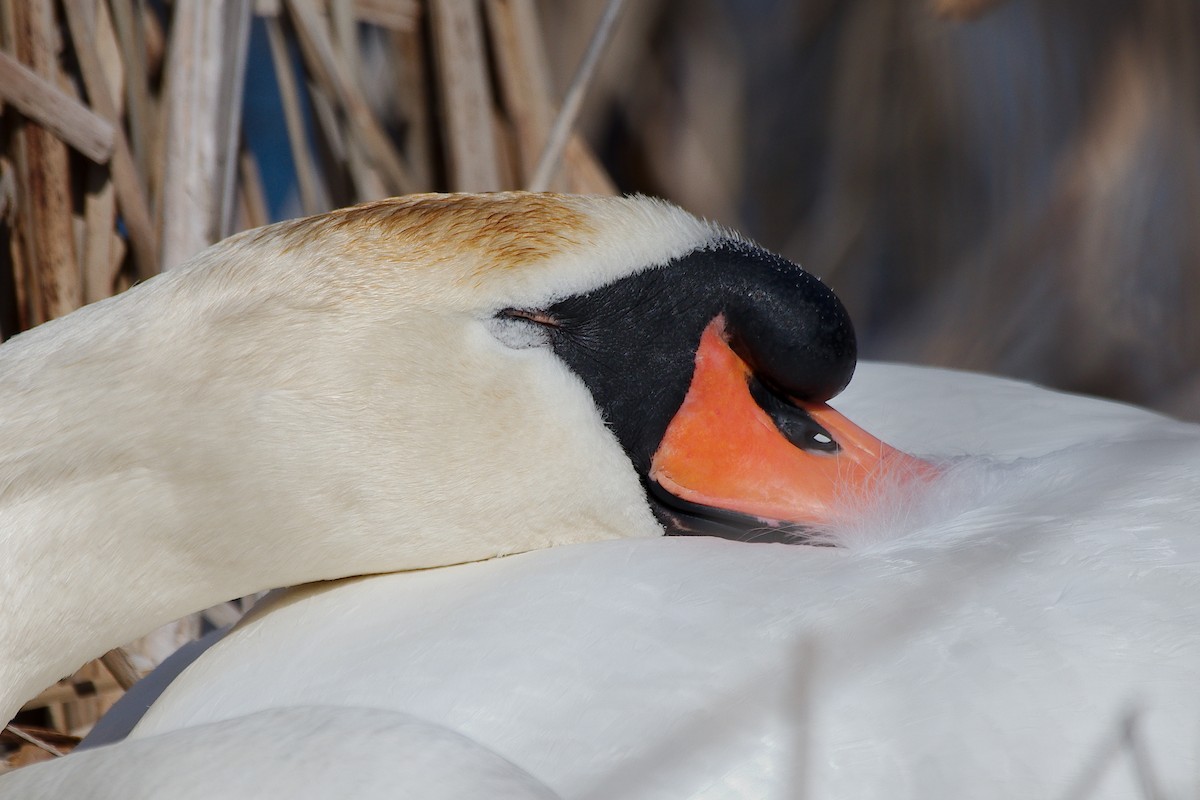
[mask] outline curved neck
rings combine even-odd
[[[231,499],[230,508],[210,507],[234,491],[241,476],[222,465],[222,435],[229,431],[230,406],[196,396],[209,381],[201,372],[186,378],[191,386],[163,385],[171,371],[148,358],[179,359],[189,355],[161,342],[143,313],[125,308],[126,313],[95,314],[91,308],[18,337],[0,348],[0,590],[6,612],[0,616],[0,722],[7,722],[24,702],[83,663],[164,623],[227,599],[304,578],[304,568],[273,567],[271,558],[255,557],[241,542],[264,518]],[[198,409],[180,409],[169,400],[182,395],[198,400]],[[278,549],[274,540],[262,546]]]

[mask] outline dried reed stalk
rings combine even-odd
[[[132,662],[128,654],[121,648],[116,648],[101,656],[99,660],[124,691],[131,688],[142,676]]]
[[[67,754],[43,739],[19,727],[11,725],[6,725],[3,731],[8,732],[30,744],[50,754],[55,757],[62,757]]]
[[[375,165],[385,177],[390,191],[400,194],[411,190],[412,183],[405,165],[373,113],[361,90],[343,61],[335,53],[328,31],[310,0],[288,0],[288,6],[307,65],[330,99],[339,100],[350,123],[350,127]]]
[[[486,9],[497,69],[498,86],[515,135],[519,160],[518,179],[523,186],[529,183],[553,122],[553,88],[548,65],[541,43],[541,32],[533,0],[487,0]]]
[[[89,99],[101,116],[113,125],[113,151],[110,166],[117,199],[128,231],[139,275],[148,277],[159,272],[156,236],[149,204],[128,142],[121,124],[121,112],[116,99],[119,93],[113,89],[122,85],[124,78],[122,66],[118,60],[100,55],[103,47],[106,54],[119,53],[110,17],[104,4],[97,6],[86,0],[66,0],[64,9],[74,48]],[[117,274],[111,263],[102,267],[94,261],[85,271],[89,302],[104,297],[102,286],[107,287],[109,295]]]
[[[610,39],[614,27],[623,6],[624,0],[609,0],[599,21],[564,98],[563,104],[554,122],[528,187],[532,191],[543,191],[548,187],[553,174],[559,167],[568,136],[578,117],[586,90],[590,83],[605,47]]]
[[[278,13],[264,16],[271,55],[284,112],[284,118],[299,189],[302,207],[306,214],[315,214],[328,207],[321,178],[312,154],[306,133],[298,86],[291,65],[288,45]]]
[[[176,6],[167,70],[166,151],[163,195],[161,259],[164,270],[174,267],[231,231],[237,146],[250,7],[249,0],[181,0]]]
[[[239,162],[240,198],[244,216],[244,223],[241,227],[246,229],[259,227],[270,223],[270,216],[257,162],[252,152],[243,148]]]
[[[437,75],[444,121],[443,140],[447,155],[450,188],[455,191],[493,191],[503,188],[497,161],[497,132],[494,124],[491,93],[488,85],[486,57],[479,9],[477,5],[456,0],[430,0],[429,7]]]
[[[40,77],[11,56],[0,51],[0,99],[11,103],[27,117],[39,123],[59,139],[97,163],[107,162],[113,148],[114,130],[110,123],[48,81]]]
[[[16,163],[19,187],[23,188],[18,197],[19,215],[23,223],[18,232],[26,276],[28,308],[23,309],[29,324],[35,324],[67,313],[82,304],[82,280],[75,253],[67,146],[49,130],[36,123],[25,121],[17,135]],[[8,3],[15,56],[50,85],[58,84],[59,76],[54,43],[56,33],[50,0],[13,3]]]

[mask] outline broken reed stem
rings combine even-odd
[[[582,105],[582,101],[603,51],[611,37],[612,30],[623,6],[624,0],[610,0],[599,21],[583,57],[567,91],[535,170],[527,188],[531,191],[546,191],[561,162],[563,152]]]
[[[45,741],[11,724],[6,724],[4,730],[9,732],[28,743],[45,751],[57,758],[63,757],[67,754]]]
[[[113,147],[114,129],[110,123],[48,81],[40,77],[5,52],[0,52],[0,98],[10,103],[26,116],[42,125],[60,139],[96,163],[108,162]]]

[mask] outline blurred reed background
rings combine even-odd
[[[822,276],[836,289],[852,311],[864,356],[982,370],[1148,405],[1185,418],[1200,419],[1200,115],[1200,6],[1192,0],[784,0],[679,2],[648,11],[613,62],[605,100],[592,105],[586,128],[620,187],[661,194],[735,226]]]
[[[1200,339],[1193,310],[1200,301],[1196,225],[1200,184],[1200,7],[1192,0],[629,0],[594,74],[575,85],[583,104],[548,186],[568,192],[651,192],[739,229],[821,275],[842,295],[857,323],[863,356],[986,370],[1126,400],[1200,420]],[[6,336],[127,288],[239,229],[382,196],[416,191],[491,190],[534,186],[551,128],[608,0],[0,0],[0,333]],[[202,627],[198,616],[92,666],[30,703],[22,723],[68,748],[129,681]],[[237,608],[208,612],[217,623],[237,615]]]

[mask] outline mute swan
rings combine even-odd
[[[671,205],[643,198],[587,198],[516,193],[396,198],[240,234],[206,251],[178,270],[17,337],[0,349],[0,540],[6,556],[0,575],[0,593],[17,613],[0,615],[0,718],[9,719],[24,700],[86,659],[187,612],[266,588],[362,574],[457,564],[556,545],[699,531],[735,537],[789,538],[797,523],[823,523],[874,475],[926,475],[925,465],[871,438],[822,403],[848,383],[856,361],[853,330],[836,296],[801,269]]]
[[[748,351],[736,334],[754,329],[758,343],[791,341],[816,318],[823,378],[800,388],[766,372],[767,389],[820,401],[849,377],[839,306],[823,302],[780,336],[726,307],[676,322],[692,331],[695,371],[631,347],[625,357],[658,385],[676,383],[675,401],[649,398],[654,436],[625,427],[633,400],[589,359],[607,353],[592,337],[663,342],[629,319],[628,306],[662,315],[662,292],[648,284],[628,297],[599,288],[656,271],[629,266],[715,258],[731,235],[648,201],[552,200],[585,208],[597,232],[583,238],[558,222],[554,254],[535,253],[546,268],[477,284],[469,266],[440,276],[446,303],[476,287],[490,302],[461,300],[470,324],[439,338],[406,318],[436,325],[425,307],[346,334],[337,321],[318,328],[282,373],[292,379],[307,362],[327,366],[368,405],[376,396],[363,372],[396,368],[349,343],[387,340],[393,326],[429,345],[412,388],[436,385],[448,369],[467,386],[497,358],[497,385],[536,405],[526,413],[515,398],[413,400],[413,417],[455,421],[455,458],[424,442],[425,467],[458,470],[484,483],[503,472],[503,457],[475,471],[471,445],[502,433],[488,423],[506,412],[528,422],[510,441],[512,505],[575,521],[554,491],[575,479],[596,517],[596,534],[555,540],[565,546],[491,561],[307,587],[266,606],[184,672],[122,745],[17,773],[27,784],[0,779],[0,798],[18,797],[56,769],[81,781],[99,759],[137,747],[139,764],[170,750],[163,737],[204,745],[214,725],[255,730],[285,709],[337,720],[363,707],[416,717],[473,743],[457,751],[467,765],[509,761],[512,797],[737,798],[830,797],[885,798],[1132,797],[1147,780],[1178,796],[1195,785],[1200,708],[1194,687],[1200,661],[1200,536],[1200,436],[1196,428],[1134,409],[979,376],[881,365],[863,368],[838,406],[900,447],[955,461],[937,481],[911,492],[905,477],[929,470],[820,409],[794,420],[753,382],[774,364],[812,363],[804,352]],[[727,457],[702,423],[724,404],[756,415],[765,429],[800,433],[818,452],[826,437],[842,442],[841,486],[813,460],[818,484],[797,495],[793,483],[756,495],[766,479],[745,479],[735,456],[715,475],[696,474],[697,458]],[[659,537],[651,512],[671,526],[782,538],[787,518],[820,523],[833,549]],[[411,470],[402,474],[457,509],[410,507],[408,515],[462,511],[444,530],[514,534],[507,519]],[[597,431],[597,408],[613,428],[595,434],[589,469],[519,460],[539,435],[565,452],[585,440],[561,420]],[[594,298],[606,304],[612,328],[581,327],[587,347],[551,359],[557,323]],[[1090,771],[1130,707],[1137,712],[1140,749],[1149,753],[1150,772],[1132,770],[1128,759]],[[343,268],[383,233],[363,224],[352,238],[313,241],[290,228],[305,247],[292,267],[311,275],[310,248],[318,246]],[[296,447],[306,467],[339,453],[310,434],[310,415],[266,417],[305,441]],[[313,493],[352,470],[274,472]],[[281,302],[265,320],[289,319],[305,288],[279,277]],[[597,529],[614,513],[645,521],[645,536]],[[326,388],[332,427],[357,419],[345,397]],[[469,349],[479,340],[488,358],[445,364],[446,342]],[[489,200],[425,199],[426,204],[539,203],[526,195]],[[146,789],[135,772],[114,785],[113,798]],[[267,528],[264,518],[242,508],[214,514],[215,523],[243,514]],[[351,283],[370,300],[383,288],[360,276]],[[368,434],[359,434],[369,456],[390,463]],[[598,267],[582,255],[592,246],[611,257]],[[236,262],[237,242],[207,269]],[[576,403],[538,403],[535,388]],[[771,501],[782,494],[798,513],[785,515]],[[623,486],[590,488],[619,474],[630,477]],[[450,230],[456,258],[472,246]],[[253,338],[247,323],[224,346]],[[510,553],[550,543],[521,539]],[[265,757],[257,769],[268,775],[281,765]],[[672,492],[665,508],[646,489]],[[339,570],[351,557],[324,550]],[[413,291],[432,302],[431,279]],[[394,554],[379,543],[372,555],[385,562]],[[426,252],[422,263],[456,269]],[[771,441],[765,459],[786,459]],[[765,322],[787,320],[777,305]],[[723,440],[747,445],[744,430]],[[708,291],[694,275],[683,285]]]

